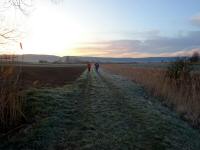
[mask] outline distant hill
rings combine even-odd
[[[110,63],[126,63],[143,62],[169,62],[174,61],[178,58],[172,57],[157,57],[141,58],[113,58],[97,57],[86,57],[70,56],[66,56],[61,58],[62,62],[74,63],[79,62],[93,62]]]
[[[41,61],[41,60],[44,61],[52,62],[59,61],[60,57],[59,56],[49,55],[38,55],[30,54],[27,54],[23,55],[23,61],[26,62],[34,62],[35,63]],[[22,60],[22,55],[17,55],[17,60]]]
[[[81,63],[92,62],[109,63],[126,63],[143,62],[169,62],[173,61],[177,59],[176,57],[157,57],[139,58],[118,58],[100,57],[90,57],[72,56],[66,56],[62,57],[51,55],[38,55],[30,54],[26,54],[24,55],[15,55],[18,57],[14,60],[19,61],[21,61],[23,56],[23,61],[25,62],[29,62],[38,63],[39,61],[55,63]]]

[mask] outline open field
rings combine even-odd
[[[22,88],[35,87],[53,87],[60,86],[71,83],[72,82],[78,78],[85,69],[86,68],[85,65],[81,64],[72,64],[68,65],[64,64],[63,65],[53,64],[32,64],[16,65],[15,64],[11,65],[15,70],[15,72],[20,72],[20,79],[19,86],[22,86]],[[7,65],[3,65],[4,67]]]
[[[152,97],[144,91],[142,87],[121,76],[113,75],[101,70],[99,74],[94,71],[90,73],[84,72],[79,79],[72,84],[61,88],[41,89],[30,90],[26,91],[27,98],[26,111],[27,117],[31,118],[30,122],[22,125],[15,131],[0,136],[0,149],[40,150],[63,150],[67,149],[71,150],[84,149],[127,149],[150,150],[160,149],[181,150],[200,150],[200,134],[199,130],[194,129],[181,119],[178,115],[162,105],[157,99]]]
[[[66,84],[68,84],[76,80],[82,73],[85,69],[86,68],[85,65],[32,65],[22,66],[22,74],[21,72],[22,83],[23,87],[32,86],[37,86],[35,87],[42,86],[46,86],[51,87],[62,86]]]
[[[165,69],[163,70],[167,69],[167,68],[170,64],[170,62],[161,63],[157,62],[151,62],[147,63],[132,63],[128,64],[128,62],[126,65],[131,67],[138,68],[153,69],[151,68],[156,69]],[[195,64],[191,64],[191,66],[194,70],[194,72],[200,72],[200,63],[193,63]]]
[[[177,111],[183,118],[187,120],[193,125],[199,128],[200,120],[200,75],[198,71],[197,71],[191,75],[191,78],[185,79],[181,79],[177,81],[176,80],[172,80],[166,77],[166,65],[164,68],[162,63],[160,68],[158,63],[151,66],[151,64],[108,64],[103,66],[103,68],[115,74],[118,74],[127,77],[127,78],[144,86],[152,95],[156,96],[161,97],[163,103],[169,106]]]
[[[61,86],[74,82],[82,73],[85,69],[85,65],[24,65],[22,66],[10,64],[10,65],[6,64],[0,66],[0,133],[5,132],[11,129],[11,130],[22,123],[22,122],[26,122],[27,118],[24,112],[24,105],[26,102],[26,98],[24,94],[24,90],[31,88],[36,88],[47,87],[49,88]]]

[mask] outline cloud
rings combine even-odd
[[[198,52],[200,55],[200,48],[193,48],[195,49],[185,50],[181,50],[176,52],[168,53],[162,53],[156,56],[161,57],[175,57],[180,56],[178,57],[185,56],[191,56],[195,53],[193,52]]]
[[[120,58],[127,57],[136,57],[134,58],[143,57],[151,57],[155,56],[149,53],[133,52],[135,51],[130,52],[126,50],[120,50],[114,51],[109,49],[94,47],[86,47],[84,48],[78,48],[73,51],[75,51],[75,55],[83,56],[102,57],[119,57],[117,58],[122,57]]]
[[[193,25],[200,26],[200,15],[195,15],[197,16],[193,16],[191,19],[191,22]]]
[[[156,38],[150,39],[144,41],[143,44],[140,48],[141,48],[140,50],[149,52],[154,53],[172,52],[178,51],[184,49],[191,49],[200,47],[200,31],[191,31],[186,34],[187,35],[175,37],[166,37],[160,36]]]
[[[190,49],[186,50],[182,50],[174,52],[160,53],[156,54],[145,52],[131,52],[127,51],[121,52],[123,51],[113,52],[112,50],[108,51],[110,50],[105,51],[104,49],[86,48],[84,49],[85,48],[81,49],[77,49],[78,54],[81,56],[89,56],[104,57],[108,57],[125,58],[136,58],[153,57],[174,57],[189,56],[193,56],[191,55],[195,52],[198,52],[200,55],[200,48]]]
[[[176,37],[164,37],[162,36],[152,37],[152,39],[140,40],[135,39],[125,40],[119,40],[103,41],[86,43],[80,47],[75,49],[76,53],[78,54],[90,56],[96,56],[117,57],[137,57],[166,56],[167,56],[190,55],[194,50],[199,51],[200,47],[200,31],[192,31],[185,34],[187,35]]]

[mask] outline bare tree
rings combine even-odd
[[[16,37],[14,32],[16,31],[13,29],[3,29],[3,31],[0,31],[0,45],[4,44],[8,44],[8,42],[12,41],[16,41]]]
[[[15,8],[17,10],[18,10],[25,15],[27,15],[32,12],[33,8],[34,8],[33,5],[36,0],[0,0],[0,12],[2,12],[8,10],[6,9]],[[10,28],[6,26],[2,26],[1,22],[2,20],[0,22],[0,45],[4,44],[8,44],[8,42],[12,41],[16,41],[17,36],[16,35],[16,29],[13,29],[11,26]],[[49,0],[53,3],[56,4],[61,2],[63,0]],[[0,13],[0,17],[2,17],[2,14]]]
[[[34,0],[1,0],[0,5],[0,38],[0,46],[3,47],[4,47],[11,44],[11,42],[17,42],[17,37],[18,39],[17,32],[17,31],[15,27],[7,25],[5,25],[6,23],[5,19],[6,17],[6,12],[10,10],[11,9],[16,9],[18,12],[18,10],[25,15],[28,15],[32,9],[31,9],[33,5],[32,6]]]
[[[8,8],[13,7],[21,11],[22,13],[26,13],[26,11],[27,11],[29,7],[31,7],[33,2],[35,1],[33,0],[4,0],[3,5],[2,6],[7,9]]]

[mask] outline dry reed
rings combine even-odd
[[[197,74],[192,74],[190,78],[186,78],[182,77],[178,80],[172,79],[166,77],[166,70],[162,69],[150,68],[146,68],[134,67],[129,65],[121,64],[111,64],[109,65],[104,65],[103,67],[108,70],[114,73],[116,73],[122,75],[143,85],[149,91],[155,96],[163,97],[163,102],[167,104],[169,106],[173,106],[179,114],[189,121],[195,126],[199,126],[200,122],[200,75],[196,73]]]
[[[23,103],[23,97],[20,90],[19,73],[20,75],[19,68],[20,67],[17,67],[13,64],[1,64],[0,69],[0,126],[1,132],[4,132],[14,127],[19,124],[24,115],[22,111]]]

